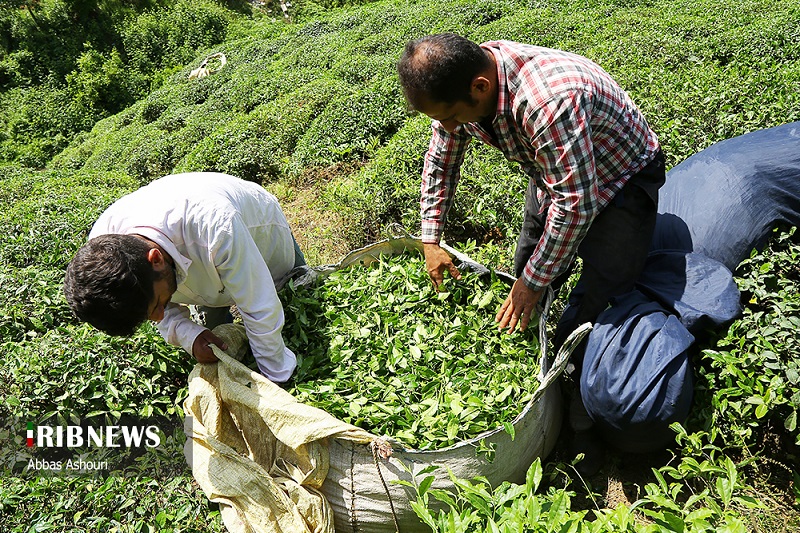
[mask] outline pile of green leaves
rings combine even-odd
[[[504,426],[513,436],[512,421],[530,399],[537,385],[539,349],[531,327],[525,333],[500,332],[493,318],[508,292],[509,286],[495,276],[464,272],[461,280],[447,279],[443,291],[435,291],[427,275],[423,259],[415,253],[379,258],[375,263],[337,270],[312,287],[289,285],[281,294],[287,319],[283,334],[287,345],[302,358],[291,391],[301,402],[312,404],[347,422],[379,434],[387,434],[416,449],[438,449],[475,436],[484,431]]]

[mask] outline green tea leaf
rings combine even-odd
[[[376,259],[371,265],[355,265],[333,272],[313,286],[288,285],[280,294],[286,317],[283,333],[287,345],[303,360],[288,390],[301,401],[316,406],[341,419],[378,434],[385,434],[422,449],[448,446],[491,429],[507,427],[538,385],[538,344],[532,333],[509,335],[497,331],[491,304],[506,297],[509,286],[493,275],[482,276],[466,271],[460,280],[447,279],[445,292],[434,292],[421,254],[408,253]]]

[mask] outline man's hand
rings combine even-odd
[[[434,286],[437,290],[444,280],[444,271],[447,270],[454,279],[461,279],[461,272],[455,267],[449,254],[437,244],[429,244],[427,243],[423,245],[427,271],[432,281]]]
[[[536,291],[526,286],[520,277],[514,284],[508,296],[496,316],[496,320],[499,324],[500,329],[508,328],[508,333],[512,333],[518,323],[520,331],[524,331],[527,327],[531,319],[534,310],[541,296],[542,291]]]
[[[192,350],[193,355],[199,363],[213,363],[219,360],[218,359],[209,345],[213,344],[223,350],[227,350],[227,345],[217,336],[207,329],[200,334],[196,338],[193,343]]]

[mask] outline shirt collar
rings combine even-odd
[[[507,86],[507,78],[505,61],[499,48],[491,45],[494,43],[485,43],[480,46],[489,51],[493,54],[497,68],[498,92],[498,98],[496,116],[506,116],[510,114],[510,101]]]
[[[135,226],[128,229],[127,234],[137,234],[151,240],[163,248],[166,252],[173,260],[175,264],[176,283],[179,285],[183,283],[189,268],[192,262],[189,258],[184,257],[178,250],[174,243],[156,228],[149,226]]]

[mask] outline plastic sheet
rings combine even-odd
[[[692,402],[691,347],[698,332],[727,325],[738,316],[740,296],[731,272],[755,249],[763,248],[776,226],[796,226],[800,220],[800,122],[750,133],[717,143],[671,169],[659,194],[659,213],[649,259],[635,291],[617,298],[599,317],[587,343],[582,374],[582,396],[591,417],[602,428],[608,440],[624,450],[645,452],[664,446],[672,439],[668,424],[685,419]]]

